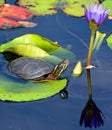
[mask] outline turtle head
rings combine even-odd
[[[60,70],[60,74],[61,73],[65,70],[67,69],[65,68],[67,68],[69,64],[69,60],[67,59],[64,60],[60,63],[57,65],[56,64],[55,71],[56,69]]]
[[[55,68],[54,68],[52,73],[51,73],[53,78],[56,79],[58,79],[60,75],[61,75],[64,70],[66,70],[66,68],[67,68],[69,64],[69,60],[67,59],[63,60],[62,62],[55,66]]]

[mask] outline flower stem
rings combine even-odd
[[[87,75],[88,87],[88,93],[90,100],[92,97],[92,92],[91,79],[90,69],[87,69]]]
[[[91,29],[91,35],[89,48],[88,52],[87,61],[87,65],[88,67],[91,63],[92,53],[94,41],[95,34],[96,30],[95,29]],[[87,69],[87,76],[88,88],[88,92],[89,98],[92,98],[92,92],[91,79],[90,69]]]
[[[93,28],[93,30],[91,30],[91,35],[89,48],[88,53],[87,62],[87,66],[90,65],[91,61],[92,53],[94,41],[95,33],[96,32]]]

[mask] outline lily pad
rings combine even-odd
[[[83,10],[82,5],[88,6],[91,3],[99,3],[99,0],[79,0],[81,1],[77,0],[52,0],[53,1],[49,0],[32,0],[34,1],[26,0],[18,0],[18,4],[27,8],[32,14],[39,15],[53,14],[57,13],[58,8],[62,10],[62,11],[68,15],[82,17],[80,16],[84,16],[84,8]]]
[[[21,36],[14,39],[8,42],[1,45],[0,48],[0,52],[12,52],[14,53],[22,56],[33,57],[37,58],[37,57],[41,58],[45,58],[46,60],[51,61],[54,63],[58,63],[62,61],[62,59],[68,58],[71,62],[72,61],[77,57],[73,53],[68,50],[63,48],[56,42],[54,42],[39,35],[35,34],[28,34]]]
[[[6,29],[19,27],[23,26],[21,27],[32,27],[36,26],[36,24],[31,22],[32,23],[24,21],[18,21],[21,20],[26,20],[30,17],[32,16],[25,8],[12,5],[6,4],[2,5],[4,6],[0,6],[0,28],[2,29]]]
[[[99,0],[85,0],[87,1],[83,0],[67,0],[68,3],[70,3],[63,8],[63,12],[67,14],[68,15],[75,16],[79,17],[84,16],[84,10],[82,6],[85,5],[87,8],[91,2],[91,4],[94,3],[92,4],[97,3],[99,3]]]
[[[0,46],[0,52],[11,52],[18,55],[27,57],[38,58],[43,58],[54,63],[58,63],[62,61],[63,60],[58,57],[51,55],[44,50],[36,46],[24,44],[19,45],[9,44],[7,44],[11,46],[9,47],[10,46],[5,46],[5,44],[4,44]]]
[[[7,49],[5,51],[11,52],[22,56],[31,57],[38,58],[36,57],[40,58],[43,58],[51,56],[47,53],[47,52],[40,48],[32,45],[17,45],[19,46],[14,46]]]
[[[109,17],[111,17],[112,19],[112,1],[110,0],[104,0],[102,3],[102,4],[105,8],[106,9],[110,9]]]
[[[53,42],[39,35],[33,34],[27,34],[22,36],[21,36],[14,39],[8,42],[1,45],[0,48],[0,52],[10,52],[23,56],[38,58],[45,58],[50,61],[50,60],[59,62],[62,61],[61,59],[55,56],[49,54],[48,52],[53,52],[51,51],[56,50],[63,47],[60,46],[60,45],[55,42]]]
[[[37,46],[38,47],[48,52],[50,52],[58,49],[62,47],[56,42],[54,42],[48,39],[37,34],[26,34],[24,35],[23,35],[14,39],[10,41],[5,44],[4,48],[4,50],[6,45],[6,48],[12,46],[24,44]]]
[[[106,38],[107,44],[112,50],[112,35],[111,33],[107,39]]]
[[[33,34],[27,34],[22,36],[21,36],[14,39],[6,43],[1,45],[0,48],[0,52],[2,52],[7,51],[12,52],[19,55],[31,57],[37,57],[41,58],[48,57],[51,55],[47,53],[50,51],[51,51],[61,48],[61,46],[60,45],[45,38],[39,35]]]
[[[57,80],[53,80],[48,82],[36,83],[31,82],[23,83],[19,83],[12,80],[6,76],[5,76],[1,74],[0,75],[0,100],[5,101],[12,101],[17,102],[30,101],[37,100],[50,97],[58,93],[66,87],[67,83],[67,79]]]
[[[56,9],[55,8],[55,2],[56,4],[57,0],[51,0],[53,1],[49,0],[32,0],[34,1],[28,0],[19,0],[18,3],[19,5],[23,6],[29,10],[32,14],[37,15],[42,15],[51,14],[49,15],[57,13]]]

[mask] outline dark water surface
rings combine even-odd
[[[82,130],[86,128],[80,127],[79,123],[81,112],[85,105],[88,99],[86,72],[85,70],[80,78],[76,78],[72,76],[72,72],[73,68],[78,60],[82,60],[84,66],[87,54],[87,47],[84,45],[89,43],[90,30],[86,21],[85,18],[77,18],[71,17],[66,15],[61,12],[57,13],[59,14],[48,16],[39,16],[31,20],[39,24],[34,28],[21,28],[9,30],[0,30],[0,43],[4,43],[14,38],[22,35],[28,33],[34,33],[39,34],[51,40],[59,42],[63,47],[69,49],[76,54],[77,58],[73,60],[69,67],[64,76],[68,78],[69,82],[67,87],[68,95],[68,99],[61,99],[59,93],[53,97],[47,99],[31,102],[18,103],[6,102],[0,102],[0,130]],[[98,53],[93,55],[92,63],[98,68],[91,71],[92,80],[93,94],[93,98],[98,107],[101,109],[105,116],[104,126],[97,129],[101,130],[107,130],[105,129],[111,130],[112,128],[111,122],[112,122],[112,82],[112,51],[107,46],[105,40]],[[99,30],[108,34],[112,31],[112,21],[106,20]],[[16,0],[8,0],[7,3],[12,3]],[[81,42],[81,38],[85,42],[84,44]],[[0,55],[2,60],[4,58]],[[80,38],[79,40],[78,35]]]

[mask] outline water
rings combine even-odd
[[[39,24],[34,28],[21,28],[9,30],[0,30],[0,43],[4,43],[14,38],[22,35],[28,33],[34,33],[39,34],[49,39],[54,41],[58,41],[63,47],[68,49],[77,55],[77,58],[73,60],[64,76],[68,78],[69,82],[67,87],[68,95],[68,99],[61,99],[59,94],[47,99],[37,101],[29,102],[18,103],[6,102],[0,101],[0,130],[30,130],[34,129],[45,130],[75,130],[73,129],[82,130],[86,128],[80,127],[79,123],[81,112],[85,105],[88,99],[88,97],[86,71],[84,70],[82,75],[79,79],[72,76],[72,72],[73,68],[78,60],[82,60],[84,66],[87,54],[87,47],[89,43],[90,30],[86,21],[85,18],[79,18],[79,19],[72,17],[66,15],[61,12],[57,13],[59,14],[48,16],[39,16],[31,20]],[[105,115],[104,123],[103,127],[98,128],[99,130],[112,129],[111,121],[112,115],[111,111],[112,107],[112,102],[111,104],[112,96],[111,98],[112,93],[112,89],[111,87],[112,83],[111,79],[112,75],[112,62],[111,55],[112,57],[112,52],[107,46],[105,40],[98,53],[93,55],[92,63],[98,68],[91,71],[92,84],[93,90],[93,99],[97,105]],[[106,20],[104,24],[101,26],[100,31],[109,34],[111,31],[112,21]],[[1,59],[5,60],[4,58],[1,54]]]

